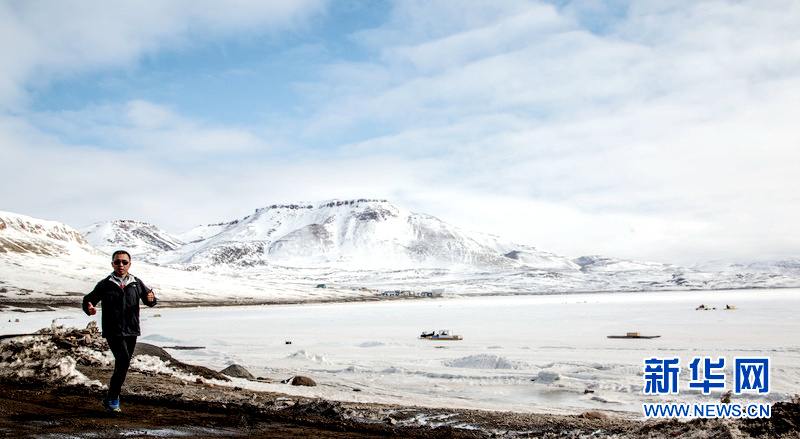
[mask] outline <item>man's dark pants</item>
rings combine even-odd
[[[109,399],[118,399],[119,397],[122,385],[125,380],[133,354],[137,340],[137,336],[123,336],[119,337],[106,337],[110,349],[115,359],[114,370],[109,383],[108,396]]]

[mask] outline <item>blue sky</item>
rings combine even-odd
[[[432,214],[454,225],[500,235],[567,256],[595,254],[673,263],[718,259],[756,260],[800,255],[798,160],[800,156],[800,4],[793,1],[410,1],[205,1],[131,2],[0,0],[0,164],[1,210],[64,222],[77,228],[99,221],[122,218],[147,221],[176,234],[199,224],[236,219],[269,204],[346,198],[385,198],[409,210]]]

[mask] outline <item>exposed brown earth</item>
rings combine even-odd
[[[107,411],[99,404],[104,393],[99,389],[74,386],[56,386],[38,381],[0,381],[0,434],[7,437],[187,437],[235,437],[239,436],[285,438],[296,437],[341,438],[396,437],[421,438],[554,437],[607,437],[630,438],[704,437],[735,438],[740,437],[799,438],[800,405],[788,403],[775,404],[772,419],[743,421],[707,420],[680,422],[674,420],[645,422],[608,419],[590,419],[577,416],[507,413],[340,403],[321,400],[291,400],[284,396],[183,382],[175,378],[131,373],[121,402],[124,412],[118,415]],[[415,425],[409,418],[446,419],[448,426]]]

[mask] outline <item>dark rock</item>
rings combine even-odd
[[[294,376],[294,377],[290,379],[290,384],[294,386],[304,386],[313,387],[317,385],[313,379],[303,376]]]
[[[221,371],[221,373],[230,377],[241,378],[249,380],[255,380],[255,377],[248,371],[243,367],[237,364],[234,364]]]
[[[205,367],[187,364],[175,359],[163,349],[159,347],[145,343],[137,343],[134,352],[134,356],[143,355],[155,356],[176,369],[189,374],[193,374],[208,379],[215,379],[223,381],[231,381],[228,377],[220,373]]]

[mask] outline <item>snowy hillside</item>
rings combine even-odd
[[[575,271],[578,267],[567,258],[539,251],[532,247],[503,242],[500,238],[465,232],[432,216],[409,212],[386,201],[361,199],[278,205],[257,209],[253,215],[226,223],[198,227],[175,238],[190,244],[168,248],[149,248],[144,257],[163,265],[189,264],[195,267],[212,267],[220,265],[259,266],[275,265],[287,267],[334,267],[353,270],[432,268],[449,269],[460,268],[502,270],[518,268],[532,268]],[[144,236],[121,233],[119,223],[115,222],[105,229],[95,242],[120,244],[119,236],[127,237],[136,251],[144,248],[140,243]],[[163,242],[163,232],[150,229],[153,234],[149,241]]]
[[[102,252],[89,245],[82,235],[70,227],[59,223],[7,212],[0,212],[0,299],[18,301],[50,299],[61,300],[88,292],[87,270],[102,263],[106,271],[110,272],[110,266],[106,257]]]
[[[694,265],[693,269],[701,271],[724,272],[761,273],[766,273],[796,275],[800,275],[800,258],[790,258],[782,260],[761,261],[745,263],[736,263],[724,261],[712,261]]]
[[[651,262],[640,262],[627,260],[616,258],[597,255],[583,256],[574,260],[574,262],[579,265],[581,271],[586,272],[620,272],[661,270],[667,268],[665,265]]]
[[[122,248],[134,254],[141,254],[173,250],[181,247],[184,243],[179,239],[151,224],[128,220],[117,220],[109,222],[98,223],[79,229],[79,231],[91,245],[107,253],[111,253]]]
[[[99,223],[83,229],[88,239],[64,224],[0,211],[0,301],[61,299],[84,294],[110,270],[109,252],[122,248],[134,254],[132,272],[166,295],[162,300],[176,302],[279,303],[315,300],[345,300],[398,290],[418,292],[445,290],[447,295],[607,292],[800,287],[799,260],[737,264],[714,263],[690,268],[650,262],[638,262],[606,256],[584,256],[572,259],[491,235],[462,230],[429,215],[410,212],[383,200],[336,200],[317,203],[300,203],[262,207],[247,217],[196,228],[174,236],[153,225],[132,221]],[[330,288],[316,289],[318,284],[327,284]]]
[[[13,213],[0,211],[0,253],[18,253],[48,256],[57,256],[63,254],[99,254],[80,233],[68,226],[57,222],[38,219]]]
[[[96,283],[112,271],[110,254],[91,246],[82,235],[70,227],[60,223],[0,211],[0,310],[7,303],[19,304],[24,302],[68,304],[79,306],[81,297],[89,292]],[[130,272],[146,280],[149,286],[155,288],[160,299],[167,303],[212,303],[292,302],[323,299],[324,291],[315,290],[308,281],[299,280],[293,273],[282,273],[277,277],[264,272],[258,278],[219,276],[214,274],[171,269],[146,263],[135,257]],[[113,236],[128,236],[133,238],[132,244],[155,242],[136,233],[122,234],[113,233]],[[114,249],[134,247],[123,242],[111,244]],[[340,295],[344,298],[359,295],[354,293]],[[130,222],[121,221],[114,223],[129,226]],[[151,226],[138,230],[158,230]]]

